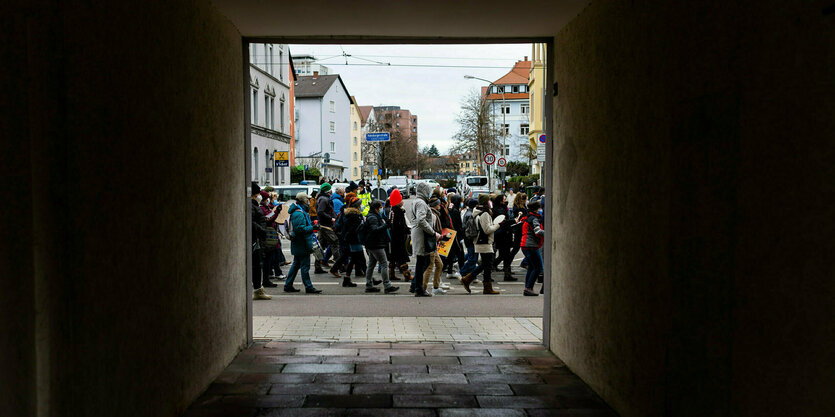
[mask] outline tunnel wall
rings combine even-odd
[[[2,410],[15,410],[10,415],[101,416],[176,416],[198,396],[246,343],[246,212],[243,77],[241,35],[206,1],[101,2],[23,2],[9,14],[17,26],[3,31],[3,61],[14,65],[3,69],[3,129],[16,140],[2,143],[4,192],[2,235],[13,239],[10,253],[3,249],[2,326],[14,336],[1,341],[3,376]]]
[[[772,415],[817,416],[835,414],[835,302],[835,265],[832,260],[835,238],[835,132],[834,15],[825,11],[827,3],[770,1],[744,6],[717,1],[705,2],[594,1],[555,37],[557,95],[555,102],[551,222],[552,240],[551,349],[624,416],[749,416]]]

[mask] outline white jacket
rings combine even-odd
[[[486,234],[488,235],[488,242],[485,244],[480,244],[476,243],[478,240],[478,236],[473,240],[476,253],[493,253],[494,232],[499,229],[500,225],[498,223],[494,223],[492,217],[489,212],[483,215],[479,216],[483,212],[478,208],[474,208],[473,215],[477,220],[480,225],[480,229]]]

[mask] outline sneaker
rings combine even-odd
[[[391,286],[387,288],[384,291],[386,294],[395,292],[399,290],[399,287],[397,286]]]
[[[277,287],[278,285],[272,282],[268,279],[263,281],[263,287],[268,287],[272,288],[273,287]]]
[[[449,290],[450,288],[449,284],[445,283],[441,283],[439,287],[445,290]]]
[[[263,287],[254,291],[253,296],[253,300],[271,300],[273,296],[271,296],[264,291]]]
[[[372,281],[374,286],[380,285],[383,281],[381,280],[374,280]]]
[[[314,287],[310,287],[312,288],[306,288],[305,291],[306,293],[311,294],[317,294],[322,293],[322,290],[317,289]]]
[[[430,297],[433,295],[428,292],[422,289],[419,289],[415,291],[415,297]]]
[[[455,273],[449,274],[448,273],[447,278],[452,279],[458,279],[462,277],[460,273],[456,272]]]
[[[376,293],[381,291],[379,288],[375,287],[366,287],[365,292],[368,293]]]
[[[323,269],[319,268],[314,270],[314,274],[324,274],[328,272]]]
[[[447,293],[444,289],[440,288],[434,288],[432,291],[432,295],[443,295]]]
[[[283,290],[285,292],[289,293],[300,292],[300,290],[294,287],[287,287],[285,286]]]
[[[523,295],[526,296],[538,296],[539,294],[531,290],[527,289],[526,288],[523,292]]]
[[[415,292],[414,288],[411,288],[410,286],[409,291],[410,293],[414,293]]]

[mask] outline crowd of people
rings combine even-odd
[[[504,281],[516,281],[510,264],[521,249],[524,257],[521,267],[526,269],[523,295],[537,296],[534,285],[541,281],[544,269],[541,249],[544,238],[542,211],[544,200],[543,189],[537,186],[529,202],[526,193],[479,194],[476,198],[467,198],[469,190],[446,189],[426,183],[417,184],[415,202],[406,210],[399,189],[391,188],[385,201],[373,198],[363,182],[333,189],[330,183],[324,181],[312,195],[300,191],[286,207],[275,193],[251,183],[253,299],[272,299],[263,288],[279,286],[271,278],[284,279],[283,290],[289,293],[302,291],[293,285],[299,274],[306,293],[321,293],[310,280],[311,256],[315,274],[328,274],[342,280],[342,287],[358,287],[352,278],[365,278],[365,293],[394,293],[401,289],[392,282],[403,280],[409,284],[409,291],[419,298],[445,294],[450,287],[440,279],[443,272],[449,279],[457,279],[468,293],[481,276],[484,294],[500,294],[493,286],[493,271],[502,271]],[[282,237],[289,241],[292,262],[288,262],[282,251]],[[415,259],[414,276],[409,265],[412,255]],[[286,275],[281,270],[289,265]],[[379,272],[379,279],[375,279],[375,270]]]

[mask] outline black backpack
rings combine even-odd
[[[489,235],[484,232],[478,220],[477,219],[488,212],[481,212],[478,216],[474,216],[475,221],[478,231],[477,239],[475,243],[478,244],[487,244],[489,241]]]

